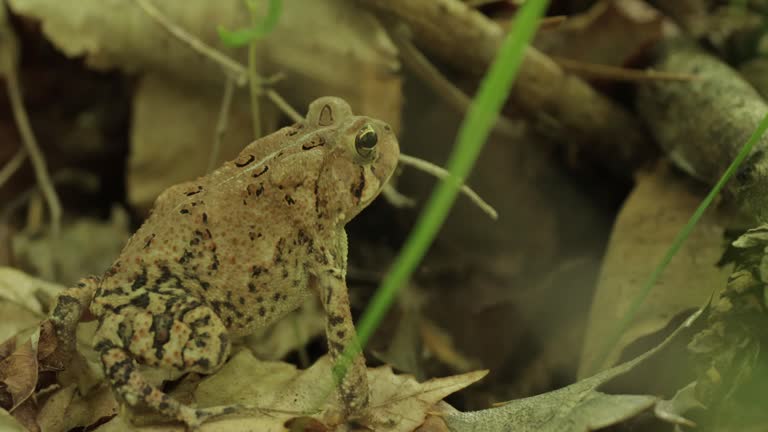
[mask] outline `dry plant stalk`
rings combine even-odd
[[[422,159],[404,154],[401,152],[399,156],[399,161],[404,164],[415,168],[442,180],[446,180],[450,177],[450,173],[443,168]],[[498,213],[493,207],[482,199],[477,193],[464,183],[463,179],[459,179],[460,186],[460,192],[466,196],[493,220],[498,219]]]
[[[150,17],[154,20],[164,29],[180,41],[186,44],[193,50],[210,59],[222,67],[225,73],[236,82],[238,86],[244,86],[248,81],[248,76],[247,69],[239,63],[231,59],[220,51],[213,48],[177,25],[158,9],[151,0],[134,0],[137,5]]]
[[[0,188],[4,185],[21,166],[26,159],[27,155],[26,149],[22,146],[16,153],[0,170]]]
[[[18,40],[5,16],[4,8],[0,8],[0,60],[0,75],[5,77],[6,86],[14,118],[24,146],[33,166],[38,184],[45,198],[51,217],[51,234],[54,241],[59,237],[62,211],[60,202],[48,172],[47,165],[31,127],[27,113],[25,109],[18,76],[19,54]]]

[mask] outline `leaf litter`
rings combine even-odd
[[[684,329],[688,327],[704,312],[700,308],[660,344],[643,354],[631,360],[560,389],[537,396],[511,401],[499,407],[473,412],[455,412],[446,415],[445,419],[452,431],[457,432],[481,431],[485,432],[506,431],[525,432],[529,431],[544,432],[583,432],[611,426],[656,406],[660,398],[651,395],[607,394],[597,390],[598,388],[619,376],[627,373],[663,349]]]

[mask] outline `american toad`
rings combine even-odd
[[[331,358],[335,361],[355,336],[346,286],[347,238],[343,227],[376,197],[395,169],[399,153],[398,141],[388,125],[376,119],[353,115],[348,104],[339,98],[325,97],[312,102],[305,121],[282,129],[247,146],[237,158],[204,177],[169,188],[158,197],[150,216],[131,238],[116,261],[101,278],[88,278],[59,296],[50,316],[59,339],[70,353],[74,349],[76,324],[87,307],[100,323],[93,343],[116,397],[131,406],[144,404],[195,429],[210,417],[235,411],[231,406],[196,409],[180,403],[146,381],[138,370],[138,364],[205,374],[214,373],[227,359],[233,337],[243,336],[298,307],[311,292],[318,292],[327,314],[326,332]],[[359,355],[340,385],[339,393],[349,416],[360,414],[369,402],[364,359]]]

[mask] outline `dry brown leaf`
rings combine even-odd
[[[48,319],[45,319],[40,326],[40,335],[38,343],[38,348],[37,357],[40,362],[40,370],[42,371],[55,370],[45,363],[51,356],[51,355],[55,353],[58,346],[58,340],[55,334],[52,322]]]
[[[143,71],[152,75],[142,80],[135,95],[131,155],[129,166],[129,202],[145,210],[160,192],[168,186],[203,175],[211,152],[223,89],[223,70],[172,36],[131,1],[108,3],[98,0],[83,0],[66,7],[54,0],[11,0],[10,5],[15,13],[41,20],[44,33],[68,56],[85,56],[89,64],[101,68],[118,67],[126,71]],[[285,2],[280,20],[274,31],[259,41],[258,66],[265,77],[280,72],[285,78],[273,86],[297,111],[303,112],[310,101],[320,96],[335,95],[346,99],[356,112],[385,120],[397,131],[400,123],[401,83],[396,49],[375,16],[355,3],[342,0],[318,0],[311,2]],[[220,42],[215,27],[238,28],[249,24],[249,15],[242,1],[213,2],[194,0],[182,2],[153,1],[173,23],[214,48],[222,50],[244,63],[247,49],[228,50]],[[248,105],[237,102],[232,109],[219,160],[227,160],[253,139]]]
[[[33,277],[19,270],[9,267],[0,267],[0,302],[8,301],[27,310],[27,311],[40,317],[44,317],[43,308],[38,298],[41,297],[47,297],[51,298],[57,294],[62,288],[62,286]],[[0,334],[0,339],[4,340],[2,334]]]
[[[64,432],[79,428],[88,427],[107,417],[117,415],[118,405],[108,386],[102,386],[86,395],[82,396],[75,385],[70,385],[59,390],[48,398],[40,409],[38,416],[38,423],[45,432]]]
[[[253,408],[250,412],[243,412],[241,416],[212,421],[203,425],[202,431],[238,431],[247,430],[270,431],[285,431],[284,425],[291,421],[294,429],[306,424],[312,430],[351,430],[341,423],[341,403],[336,400],[328,357],[323,357],[308,369],[302,371],[289,364],[278,362],[265,362],[257,360],[249,351],[243,350],[236,354],[218,373],[203,380],[194,393],[198,406],[206,406],[239,403]],[[412,431],[421,425],[432,407],[446,396],[461,389],[482,378],[487,371],[479,371],[451,377],[433,379],[420,384],[408,375],[395,375],[389,367],[380,367],[368,370],[368,376],[371,388],[370,428],[377,431]],[[133,429],[119,416],[96,430],[100,432],[112,432],[132,430],[152,432],[184,430],[181,426],[146,427]]]
[[[211,153],[221,97],[222,88],[191,84],[157,74],[147,74],[139,82],[134,94],[131,136],[131,150],[128,165],[127,188],[129,201],[133,207],[148,209],[160,192],[172,185],[191,180],[205,173]],[[252,129],[247,105],[236,103],[230,113],[227,132],[223,137],[216,166],[236,156],[242,148],[252,140]]]
[[[21,345],[11,354],[0,361],[0,387],[9,393],[12,399],[12,405],[3,407],[12,412],[28,398],[31,396],[37,384],[38,375],[37,358],[37,343],[39,339],[39,333],[36,333],[32,338]]]
[[[597,365],[591,365],[603,349],[605,341],[613,335],[617,324],[624,317],[631,303],[641,291],[648,278],[704,196],[705,191],[690,180],[664,166],[653,171],[639,174],[635,188],[627,199],[616,220],[606,253],[594,298],[580,363],[579,376],[584,377],[594,372]],[[724,248],[724,216],[709,211],[702,219],[674,258],[640,309],[633,323],[598,370],[614,364],[624,348],[639,338],[663,329],[679,314],[704,304],[713,292],[724,287],[729,273],[729,269],[716,267]]]
[[[0,321],[0,342],[3,342],[25,330],[33,331],[43,316],[43,308],[39,298],[51,298],[57,294],[61,286],[32,277],[18,270],[7,267],[0,267],[0,316],[4,317]]]
[[[66,249],[55,247],[48,232],[41,236],[39,232],[21,232],[13,238],[13,252],[19,268],[48,280],[55,280],[67,285],[74,284],[85,275],[100,274],[111,265],[129,237],[129,216],[125,209],[116,206],[112,210],[110,219],[106,221],[92,218],[80,218],[62,226],[57,245],[66,245]]]
[[[425,420],[423,424],[416,429],[415,432],[449,432],[449,429],[443,418],[440,415],[430,414]]]
[[[623,66],[634,60],[661,38],[663,15],[640,0],[611,1],[599,1],[587,12],[571,17],[555,29],[538,33],[536,43],[537,47],[551,55],[596,64],[618,66]]]
[[[36,420],[38,410],[35,402],[33,398],[28,398],[17,407],[12,413],[15,419],[26,428],[27,432],[39,432],[42,430]]]
[[[396,49],[378,20],[362,6],[345,0],[317,0],[310,2],[283,2],[282,14],[274,31],[259,41],[258,65],[265,77],[281,71],[287,77],[275,87],[288,101],[301,110],[312,100],[320,96],[335,95],[346,99],[355,111],[383,119],[397,130],[401,105],[399,67]],[[220,84],[224,73],[220,68],[172,36],[149,17],[132,1],[106,2],[99,0],[81,0],[72,4],[51,0],[10,0],[9,4],[14,13],[41,20],[43,32],[61,50],[70,57],[84,56],[89,64],[101,68],[119,67],[126,71],[143,71],[158,72],[172,79]],[[232,29],[250,25],[250,18],[244,2],[235,0],[215,2],[200,0],[190,0],[183,2],[155,0],[157,7],[174,23],[204,42],[233,56],[245,65],[246,50],[228,50],[218,41],[217,25]],[[266,10],[267,1],[260,0],[257,10]]]
[[[419,330],[425,346],[442,362],[448,365],[454,370],[460,372],[466,372],[477,366],[478,362],[465,357],[456,347],[449,333],[430,320],[422,317]]]

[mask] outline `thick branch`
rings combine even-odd
[[[529,48],[510,96],[511,100],[531,116],[549,126],[545,132],[565,145],[574,146],[582,153],[601,161],[615,172],[629,177],[636,167],[648,160],[655,152],[653,145],[640,126],[629,113],[576,76],[567,74],[551,59],[533,48]],[[504,33],[500,26],[459,0],[359,0],[380,11],[398,18],[410,26],[418,44],[445,62],[459,69],[479,76],[486,71],[503,39]]]

